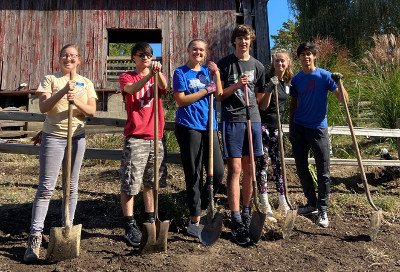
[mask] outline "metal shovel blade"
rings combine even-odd
[[[372,212],[371,217],[370,225],[369,230],[369,234],[371,241],[374,241],[376,238],[381,224],[382,218],[382,210],[378,209],[380,210]]]
[[[292,230],[293,229],[297,214],[297,210],[289,210],[286,215],[284,225],[282,228],[283,239],[286,240],[288,239]]]
[[[253,243],[257,243],[259,241],[262,234],[262,232],[264,224],[266,218],[266,214],[265,214],[260,211],[257,210],[252,213],[251,224],[250,222],[249,233],[250,237]]]
[[[212,246],[219,238],[221,234],[222,230],[222,225],[223,217],[222,213],[217,212],[213,214],[213,212],[209,211],[206,215],[201,218],[200,223],[204,226],[200,233],[200,241],[203,245]]]
[[[143,223],[143,227],[142,236],[139,249],[139,254],[146,254],[164,252],[167,250],[167,242],[169,225],[169,221],[162,221],[156,220],[156,222],[150,223]]]
[[[82,225],[80,224],[69,227],[54,227],[50,229],[50,234],[49,243],[46,256],[46,260],[50,262],[56,262],[68,259],[77,258],[80,254],[80,247],[81,233]]]

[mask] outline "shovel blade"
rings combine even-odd
[[[200,233],[200,242],[204,245],[211,246],[215,244],[215,243],[219,238],[221,234],[222,230],[222,225],[223,217],[222,213],[216,212],[213,217],[212,212],[208,212],[205,216],[202,217],[200,221],[202,225],[204,225]]]
[[[288,239],[292,230],[293,229],[297,214],[297,210],[289,210],[287,213],[284,224],[282,228],[283,239],[286,240]]]
[[[249,233],[250,237],[253,243],[257,243],[261,237],[264,224],[266,218],[266,214],[263,213],[257,210],[252,213],[251,224],[250,222]]]
[[[68,227],[54,227],[50,229],[50,234],[49,243],[46,256],[46,260],[49,262],[56,262],[68,259],[77,258],[80,254],[80,246],[82,225],[81,224]]]
[[[169,221],[162,221],[156,220],[156,222],[150,223],[143,223],[142,237],[139,249],[139,254],[148,254],[161,252],[165,252],[167,249],[167,242],[169,225]]]
[[[374,241],[376,238],[381,224],[382,218],[382,210],[379,209],[378,211],[374,211],[371,215],[371,218],[369,230],[369,234],[371,241]]]

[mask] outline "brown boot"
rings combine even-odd
[[[24,257],[24,262],[28,263],[37,261],[39,258],[40,247],[41,245],[42,239],[42,235],[40,234],[31,234],[30,236],[29,234],[28,246],[25,252]]]

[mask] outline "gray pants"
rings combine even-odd
[[[330,188],[330,160],[329,137],[327,128],[315,129],[307,128],[294,123],[290,129],[290,141],[292,145],[296,166],[298,176],[302,185],[304,194],[307,199],[307,205],[315,206],[321,211],[327,211]],[[318,198],[316,194],[312,178],[308,168],[308,155],[310,148],[313,151],[316,165],[317,172]]]
[[[65,179],[66,155],[66,151],[67,139],[62,137],[47,134],[43,132],[40,148],[39,160],[40,164],[39,177],[39,183],[36,195],[33,203],[30,233],[33,234],[42,233],[45,219],[48,210],[50,199],[55,188],[61,166],[63,164],[63,173],[62,178]],[[79,174],[82,162],[84,156],[86,143],[84,134],[73,137],[72,142],[71,171],[69,209],[71,225],[73,221],[77,203],[78,191],[78,184]]]

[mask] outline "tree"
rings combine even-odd
[[[296,30],[296,25],[294,21],[290,19],[287,20],[289,21],[282,23],[282,28],[278,30],[278,34],[276,35],[271,35],[271,37],[274,41],[274,45],[272,49],[283,49],[290,50],[296,47],[299,43],[299,37]]]
[[[110,43],[109,46],[109,56],[131,56],[131,49],[134,44],[132,43]]]
[[[400,0],[332,0],[328,1],[322,0],[288,0],[291,8],[297,16],[298,29],[297,29],[300,39],[304,41],[309,40],[318,35],[322,37],[332,36],[341,44],[346,46],[354,56],[358,57],[369,48],[373,45],[372,36],[375,34],[391,34],[398,35],[400,32]]]

